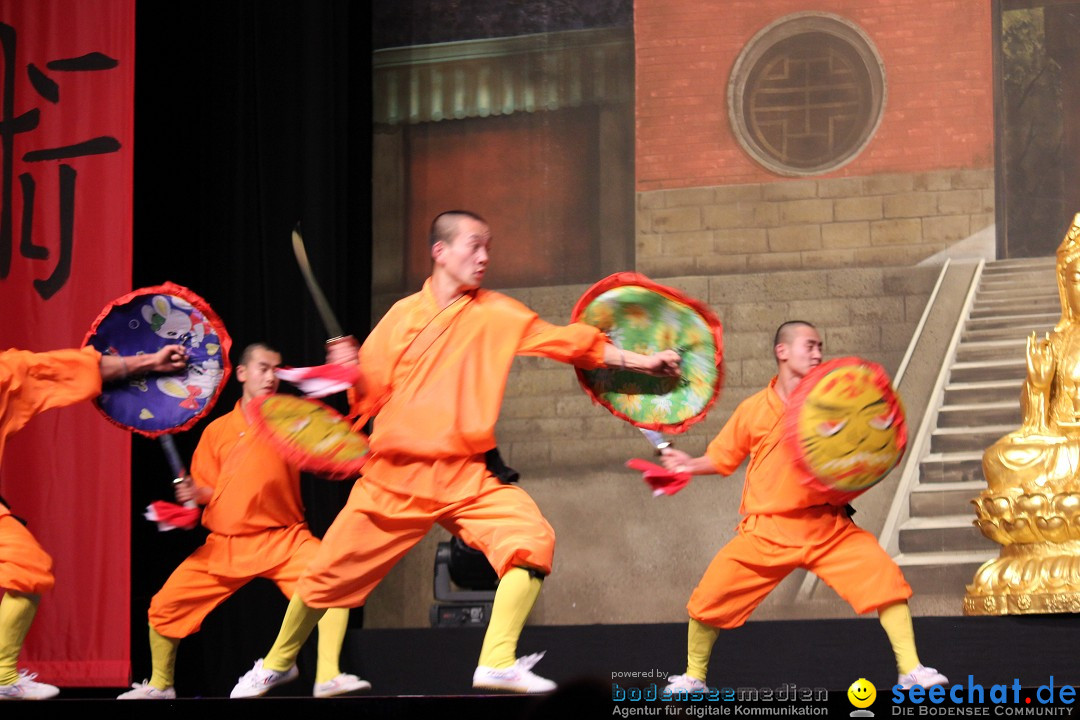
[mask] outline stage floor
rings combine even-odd
[[[648,698],[651,690],[664,685],[665,676],[685,671],[685,624],[644,625],[527,626],[519,654],[547,651],[535,671],[560,683],[559,692],[546,696],[489,695],[469,688],[483,632],[483,628],[351,629],[341,666],[372,681],[372,692],[354,697],[313,700],[303,655],[301,679],[272,691],[268,697],[244,702],[226,699],[237,674],[201,680],[207,686],[188,695],[178,681],[182,699],[155,703],[154,717],[192,717],[236,711],[240,702],[248,713],[250,703],[266,703],[258,711],[293,716],[307,712],[360,714],[365,717],[467,717],[471,720],[554,717],[610,717],[628,709],[647,710],[648,703],[633,705],[631,698]],[[877,716],[903,714],[887,704],[897,677],[891,649],[876,618],[752,622],[721,634],[712,657],[708,681],[711,688],[753,689],[792,697],[809,694],[830,699],[822,705],[847,716],[852,709],[845,691],[862,677],[878,688]],[[1080,687],[1080,614],[994,617],[921,617],[914,620],[920,658],[966,688],[1002,686],[1020,690],[1020,701],[1040,687]],[[42,703],[3,703],[3,718],[99,712],[107,704],[109,716],[146,715],[145,703],[113,701],[122,688],[63,688],[60,698]],[[668,714],[687,714],[689,706],[662,709]],[[188,671],[188,692],[198,684]]]
[[[715,646],[709,670],[708,685],[720,687],[777,687],[792,683],[800,687],[845,691],[856,679],[865,678],[881,688],[896,682],[895,659],[876,616],[847,619],[750,622],[740,628],[722,632]],[[1058,683],[1080,685],[1080,614],[986,617],[918,617],[914,619],[917,647],[921,661],[960,681],[970,674],[985,683],[1019,680],[1021,684],[1043,684],[1052,675]],[[686,670],[686,624],[649,624],[526,627],[518,652],[522,655],[543,650],[547,653],[535,671],[562,684],[576,680],[645,685]],[[461,694],[469,685],[483,630],[464,628],[401,630],[362,630],[350,638],[363,661],[362,669],[377,691],[388,694]]]

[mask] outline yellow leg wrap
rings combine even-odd
[[[0,600],[0,685],[11,685],[18,681],[17,662],[26,636],[34,618],[40,599],[40,595],[8,591]]]
[[[327,609],[307,607],[298,595],[294,595],[290,602],[277,637],[270,651],[263,660],[263,667],[274,671],[283,672],[295,665],[297,657],[303,645],[325,613]]]
[[[163,636],[150,626],[149,633],[149,641],[151,652],[152,674],[148,684],[160,690],[164,690],[173,686],[175,681],[175,667],[177,652],[180,640]]]
[[[346,634],[349,617],[349,608],[334,608],[326,611],[322,618],[318,623],[317,664],[315,682],[320,683],[328,682],[341,673],[339,665],[340,653]]]
[[[906,674],[912,671],[920,662],[916,649],[912,619],[909,607],[906,601],[900,601],[878,609],[879,620],[887,635],[894,653],[899,674]]]
[[[705,682],[709,661],[713,647],[719,634],[719,629],[700,622],[695,619],[690,619],[688,630],[688,654],[686,674]]]
[[[497,587],[492,609],[491,618],[484,639],[478,664],[484,666],[496,668],[506,668],[512,666],[516,661],[517,642],[542,587],[542,579],[531,575],[525,568],[515,567],[505,573]]]

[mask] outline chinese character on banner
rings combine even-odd
[[[37,147],[33,133],[50,121],[49,111],[61,102],[61,84],[54,77],[111,71],[117,67],[117,60],[99,52],[90,52],[79,57],[47,59],[44,71],[32,61],[25,65],[26,76],[40,105],[24,109],[16,105],[16,64],[18,32],[14,26],[0,22],[0,47],[4,60],[0,106],[0,150],[3,154],[0,182],[0,279],[6,279],[10,273],[13,249],[13,205],[14,157],[17,153],[27,165],[56,160],[58,193],[54,200],[59,228],[58,256],[48,277],[34,280],[34,288],[46,301],[65,285],[70,276],[78,171],[65,160],[91,155],[116,152],[122,147],[115,136],[105,135],[66,143],[60,146],[21,151],[20,146]],[[22,194],[20,209],[22,221],[18,247],[20,256],[31,261],[49,261],[51,253],[47,246],[34,244],[34,220],[36,184],[33,173],[25,170],[17,175]],[[81,129],[77,124],[71,123],[72,131]]]
[[[0,347],[40,351],[80,346],[93,320],[107,301],[132,290],[133,151],[135,59],[135,0],[0,0]],[[54,686],[119,687],[130,681],[131,481],[130,455],[131,435],[102,420],[91,402],[42,413],[7,441],[0,463],[0,492],[52,558],[55,585],[43,598],[18,662]]]

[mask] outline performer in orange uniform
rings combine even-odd
[[[555,533],[527,493],[518,486],[501,483],[485,465],[485,453],[496,447],[494,428],[514,355],[538,355],[587,367],[618,365],[646,373],[677,375],[679,356],[670,350],[647,356],[615,348],[597,328],[583,324],[552,326],[514,299],[480,288],[488,263],[491,234],[488,224],[472,212],[454,211],[436,216],[430,234],[434,270],[421,291],[398,302],[375,327],[358,353],[353,339],[330,345],[327,362],[359,364],[361,378],[351,397],[355,413],[376,418],[370,439],[371,455],[346,504],[328,530],[316,558],[302,578],[272,650],[233,688],[232,697],[253,697],[288,679],[304,639],[327,606],[360,606],[395,563],[437,523],[484,553],[500,577],[487,633],[473,680],[473,687],[544,693],[556,685],[530,671],[540,654],[516,660],[517,640],[541,587],[542,578],[551,571]]]
[[[119,699],[175,699],[174,681],[176,653],[181,639],[198,631],[206,615],[256,577],[273,580],[287,597],[292,597],[297,581],[320,545],[306,523],[300,492],[300,473],[267,442],[257,436],[243,409],[253,398],[274,393],[280,384],[274,372],[281,364],[281,355],[263,343],[245,347],[235,375],[243,386],[242,396],[232,411],[207,426],[192,457],[191,477],[177,487],[178,501],[193,500],[205,506],[201,523],[211,531],[205,542],[178,566],[152,600],[148,614],[153,673],[149,681],[133,684],[133,689],[120,695]],[[371,688],[368,682],[339,670],[339,657],[348,624],[349,608],[339,607],[326,613],[319,624],[318,664],[313,695],[327,697]]]
[[[794,320],[780,325],[773,346],[779,370],[767,388],[742,401],[703,455],[695,459],[675,448],[664,449],[662,462],[669,471],[729,475],[750,455],[741,502],[738,534],[715,556],[689,600],[688,663],[686,674],[670,677],[668,691],[704,692],[709,657],[720,630],[741,626],[765,597],[794,569],[801,567],[817,574],[860,614],[876,609],[895,653],[899,674],[898,683],[905,687],[947,684],[946,677],[920,663],[916,650],[911,617],[907,602],[912,593],[899,568],[870,533],[854,525],[844,505],[831,504],[828,496],[803,484],[805,474],[785,439],[784,414],[788,400],[801,379],[822,361],[822,342],[816,329],[809,323]]]
[[[130,374],[179,371],[186,365],[186,353],[180,345],[167,345],[154,354],[125,357],[102,355],[91,347],[37,353],[13,349],[0,352],[0,459],[8,436],[20,430],[34,416],[49,409],[71,405],[101,394],[102,383],[125,378]],[[52,559],[0,498],[0,589],[5,591],[0,603],[0,700],[44,699],[58,695],[59,688],[35,681],[36,674],[17,670],[17,661],[42,595],[53,587]]]

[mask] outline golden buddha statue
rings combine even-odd
[[[979,568],[965,596],[964,611],[969,615],[1080,612],[1080,214],[1076,215],[1057,253],[1056,272],[1062,315],[1054,330],[1040,338],[1034,332],[1027,340],[1027,371],[1020,398],[1022,421],[1020,428],[1002,437],[984,452],[982,464],[987,487],[975,500],[977,524],[985,536],[1003,545],[1000,556]]]

